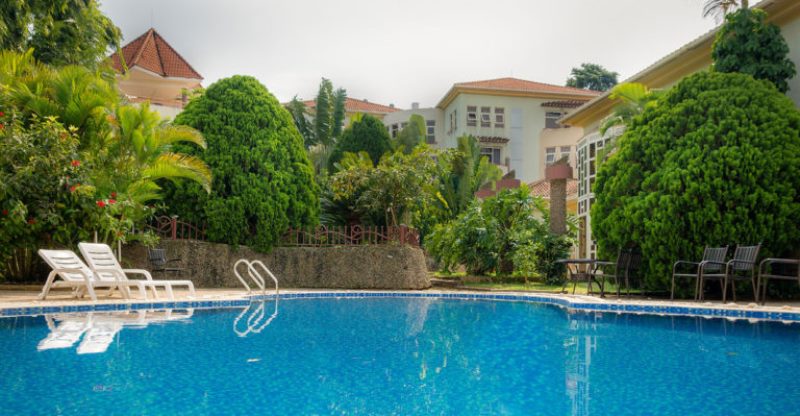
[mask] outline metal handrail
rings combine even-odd
[[[269,276],[273,281],[275,285],[275,294],[278,295],[279,293],[279,286],[278,279],[274,275],[261,260],[254,260],[250,262],[251,267],[255,272],[255,269],[251,266],[255,265],[260,266]],[[262,287],[265,293],[265,283],[262,277]]]
[[[263,292],[265,289],[264,281],[258,273],[252,266],[249,260],[242,258],[235,263],[233,267],[233,271],[238,280],[241,282],[246,289],[248,293],[252,293],[252,289],[245,279],[241,275],[238,270],[239,265],[243,263],[247,266],[247,273],[250,278]]]

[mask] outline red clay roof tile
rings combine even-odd
[[[366,100],[360,100],[347,97],[345,103],[345,112],[354,113],[385,114],[400,111],[400,109],[393,107],[370,102]],[[307,100],[302,102],[309,108],[313,108],[317,105],[314,100]]]
[[[137,66],[165,77],[176,77],[203,80],[202,76],[176,51],[152,28],[145,33],[124,46],[121,50],[127,67],[131,68]],[[116,51],[110,58],[113,67],[119,72],[125,72],[119,55]]]
[[[514,78],[508,77],[496,79],[457,83],[453,86],[464,88],[503,91],[542,93],[555,93],[584,95],[590,98],[600,95],[601,92],[542,83]]]

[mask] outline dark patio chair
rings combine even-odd
[[[740,280],[751,280],[755,299],[758,299],[756,278],[757,264],[756,262],[760,248],[760,244],[753,246],[737,246],[732,259],[725,263],[710,262],[706,263],[712,265],[714,264],[723,265],[725,270],[718,273],[701,274],[699,288],[699,299],[703,301],[703,295],[705,280],[710,279],[712,280],[717,279],[721,282],[723,304],[727,301],[727,291],[729,281],[733,291],[733,300],[736,301],[735,292],[735,281]]]
[[[759,297],[756,301],[760,300],[762,305],[765,303],[767,294],[767,286],[769,279],[793,280],[800,284],[800,260],[796,259],[776,258],[767,258],[760,263],[757,290]],[[783,270],[773,270],[771,266],[777,264],[788,266],[798,266],[796,267],[784,267]],[[793,269],[794,273],[787,273]]]
[[[626,292],[629,297],[630,293],[630,280],[634,273],[639,269],[641,262],[641,255],[638,251],[631,249],[624,249],[619,252],[617,259],[613,262],[600,260],[596,262],[596,267],[593,278],[600,282],[600,295],[602,298],[605,294],[605,284],[608,279],[613,279],[617,287],[617,296],[620,297],[622,282],[626,287]]]
[[[167,273],[173,273],[180,275],[185,269],[177,267],[173,267],[169,266],[170,263],[182,261],[179,258],[167,259],[165,249],[159,249],[148,249],[148,261],[150,262],[152,273],[161,272],[166,276]]]
[[[697,262],[682,260],[676,261],[673,266],[672,281],[671,286],[670,299],[674,300],[675,282],[676,278],[687,278],[694,279],[694,299],[698,301],[699,285],[702,274],[717,274],[722,271],[728,250],[728,246],[720,247],[707,247],[706,245],[701,262]]]

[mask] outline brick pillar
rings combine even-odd
[[[566,233],[566,187],[567,179],[572,178],[572,169],[565,158],[545,168],[545,178],[549,181],[550,189],[550,228],[551,232],[561,235]]]
[[[552,179],[549,181],[550,191],[550,231],[555,234],[561,235],[567,233],[566,224],[566,218],[567,214],[566,209],[566,179]]]

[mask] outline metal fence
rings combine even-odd
[[[356,225],[352,226],[333,226],[329,227],[323,226],[311,229],[289,229],[278,245],[285,246],[315,247],[336,246],[371,245],[394,243],[419,246],[419,233],[414,229],[404,226],[367,226]]]
[[[149,228],[157,234],[161,239],[174,240],[193,240],[206,241],[206,230],[205,225],[199,226],[183,221],[179,221],[177,217],[160,216],[156,218],[153,224]]]

